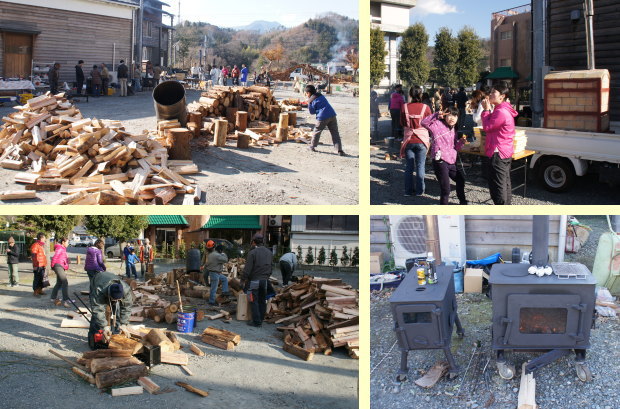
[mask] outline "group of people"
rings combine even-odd
[[[393,135],[397,136],[401,128],[403,133],[400,154],[405,160],[405,196],[422,196],[425,192],[425,170],[426,158],[429,154],[433,169],[440,187],[440,204],[448,204],[451,191],[451,181],[455,181],[457,197],[460,205],[468,204],[465,193],[465,177],[463,171],[457,165],[457,156],[459,151],[466,143],[465,135],[460,132],[466,113],[466,108],[468,104],[474,120],[486,133],[484,150],[488,184],[491,198],[495,205],[511,204],[511,186],[510,173],[513,151],[513,141],[515,133],[515,118],[518,114],[508,100],[509,90],[505,83],[500,83],[492,87],[474,91],[472,98],[468,98],[463,88],[458,92],[446,91],[436,94],[432,99],[419,87],[412,87],[409,91],[409,102],[407,103],[402,91],[402,86],[397,85],[390,97],[389,107],[393,126]],[[377,115],[378,106],[375,93],[374,97],[375,115]],[[371,102],[371,118],[373,113],[373,107]]]
[[[193,78],[203,81],[211,81],[213,85],[220,85],[247,86],[249,77],[249,70],[246,64],[241,64],[240,69],[237,64],[232,67],[228,66],[207,66],[206,68],[202,65],[199,66],[195,65],[190,68],[190,73]]]

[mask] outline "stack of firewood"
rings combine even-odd
[[[359,343],[359,293],[338,279],[315,278],[305,275],[299,282],[286,287],[277,295],[269,301],[267,308],[267,320],[276,324],[286,324],[277,329],[284,332],[284,350],[306,360],[311,360],[315,352],[321,352],[327,355],[331,354],[333,348],[346,347],[351,357],[358,359]]]
[[[198,172],[197,166],[190,160],[168,161],[168,149],[154,137],[146,133],[137,135],[126,132],[119,121],[84,118],[79,110],[62,93],[55,95],[49,93],[29,100],[25,105],[16,107],[17,111],[6,116],[0,129],[0,167],[22,171],[15,175],[15,182],[26,184],[26,190],[0,192],[0,200],[37,198],[37,192],[57,190],[68,195],[53,204],[167,204],[179,194],[185,195],[183,204],[191,204],[200,199],[201,193],[196,184],[182,176]]]
[[[199,101],[189,104],[188,109],[189,112],[200,112],[203,117],[214,117],[227,116],[227,108],[236,108],[240,111],[247,112],[249,121],[267,119],[273,106],[278,106],[270,88],[257,86],[241,87],[216,86],[208,91],[202,93]]]

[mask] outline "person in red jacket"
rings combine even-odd
[[[45,253],[45,245],[46,237],[44,233],[37,233],[37,240],[31,245],[30,250],[32,258],[34,278],[33,279],[33,284],[34,296],[44,295],[43,288],[45,287],[44,283],[44,279],[47,263],[47,259]],[[48,282],[46,286],[50,286]]]
[[[513,142],[515,134],[515,118],[518,114],[508,100],[509,89],[503,82],[492,88],[488,98],[481,101],[483,111],[481,115],[483,128],[486,133],[485,144],[485,153],[489,161],[488,174],[488,182],[491,197],[495,205],[511,205],[511,181],[510,174],[513,151]],[[491,113],[491,105],[495,107]]]

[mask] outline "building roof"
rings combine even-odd
[[[397,5],[412,8],[416,6],[417,0],[371,0],[371,2],[376,3],[383,3]]]
[[[190,226],[186,219],[182,216],[176,215],[148,215],[148,221],[149,225],[159,225],[176,226],[181,225]]]
[[[112,3],[126,6],[134,8],[139,8],[139,1],[137,5],[135,1],[129,0],[90,0],[93,1],[107,3]]]
[[[514,79],[519,78],[519,75],[510,67],[497,67],[493,72],[486,76],[486,79]]]
[[[211,216],[207,223],[200,228],[203,229],[249,229],[256,230],[261,229],[260,220],[259,216]]]

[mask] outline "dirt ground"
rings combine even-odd
[[[193,159],[200,169],[200,174],[188,176],[195,179],[206,194],[206,204],[218,205],[245,204],[354,205],[359,203],[358,187],[359,183],[359,99],[352,96],[351,90],[343,88],[326,97],[337,112],[339,129],[346,157],[338,156],[331,143],[331,138],[328,130],[322,133],[318,152],[309,152],[307,145],[293,142],[265,147],[256,147],[248,149],[237,149],[231,140],[226,148],[212,146],[204,147],[200,140],[193,141]],[[116,96],[84,99],[77,103],[84,117],[121,120],[128,131],[136,133],[146,130],[154,130],[156,126],[155,112],[150,90],[131,97],[121,98]],[[24,187],[13,182],[15,171],[0,168],[0,190],[23,190]],[[40,192],[37,199],[2,202],[13,203],[48,204],[64,196],[57,192]],[[290,83],[273,88],[276,99],[299,98],[299,94],[292,91]],[[316,121],[306,108],[298,113],[298,125],[313,127]],[[188,90],[185,97],[189,104],[200,97],[200,91]],[[10,106],[0,107],[0,117],[14,111]],[[181,204],[183,197],[178,197],[171,204]]]
[[[312,361],[306,362],[283,351],[281,335],[274,325],[266,323],[260,328],[249,327],[243,322],[233,320],[229,325],[218,320],[198,322],[192,334],[177,334],[183,346],[193,341],[207,354],[203,358],[190,354],[190,368],[195,376],[189,376],[177,366],[163,364],[154,367],[149,376],[163,388],[173,388],[175,392],[158,395],[145,394],[114,398],[109,393],[102,393],[73,374],[69,365],[47,352],[51,348],[70,358],[76,358],[89,348],[86,343],[86,329],[61,329],[59,325],[67,310],[63,307],[55,307],[49,300],[50,288],[46,289],[47,296],[36,298],[31,295],[32,272],[29,263],[21,263],[20,288],[7,287],[8,278],[6,265],[3,261],[0,268],[0,406],[15,409],[36,407],[59,408],[75,407],[78,400],[83,408],[108,408],[114,406],[161,408],[243,407],[254,401],[252,407],[341,408],[358,408],[358,361],[348,357],[347,352],[337,351],[331,356],[316,355]],[[242,341],[233,351],[225,351],[202,343],[198,335],[209,325],[239,333]],[[70,292],[88,290],[88,278],[76,267],[69,277]],[[202,398],[173,385],[178,381],[186,382],[209,392],[209,397]],[[358,273],[323,273],[316,276],[336,276],[358,288]],[[109,260],[108,271],[119,272],[120,262]],[[167,271],[175,265],[159,266],[156,271]],[[145,324],[150,327],[161,326],[149,320]],[[274,272],[274,277],[280,278],[279,272]],[[50,277],[53,286],[56,278]],[[167,329],[176,330],[171,324]],[[24,310],[6,311],[17,308]]]

